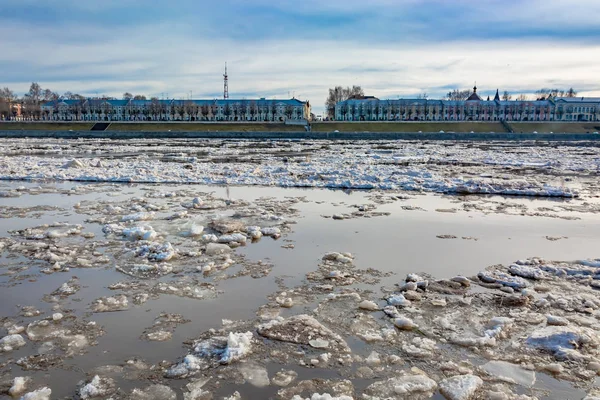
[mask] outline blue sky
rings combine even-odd
[[[366,92],[384,98],[410,97],[425,92],[431,97],[441,97],[451,88],[471,88],[475,80],[484,95],[493,94],[497,88],[515,93],[531,93],[541,87],[573,87],[583,95],[600,95],[600,1],[594,0],[538,0],[331,0],[327,1],[255,0],[102,0],[0,0],[0,86],[7,86],[22,95],[33,80],[61,94],[68,90],[86,95],[105,94],[119,97],[125,92],[181,98],[189,96],[214,98],[222,96],[222,72],[224,61],[229,63],[231,97],[297,97],[310,100],[316,110],[322,109],[328,88],[337,85],[362,85]]]

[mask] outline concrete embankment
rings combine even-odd
[[[384,132],[380,133],[372,132],[367,133],[335,132],[326,133],[314,132],[142,132],[121,132],[117,131],[107,132],[81,131],[13,131],[0,131],[0,138],[49,138],[72,139],[84,138],[95,139],[226,139],[298,140],[304,139],[343,140],[437,140],[480,141],[600,141],[600,135],[591,133],[510,133],[506,132],[494,133],[444,133],[434,132],[428,133]]]

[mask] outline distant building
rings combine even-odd
[[[262,99],[220,100],[107,100],[97,99],[67,100],[61,99],[46,103],[41,106],[42,120],[55,121],[190,121],[271,121],[306,120],[310,119],[310,103],[296,99],[280,100],[260,98]]]
[[[364,96],[353,98],[337,103],[335,109],[335,119],[341,121],[492,121],[600,121],[600,98],[583,97],[565,98],[550,98],[542,100],[526,101],[502,101],[497,90],[493,100],[483,100],[479,95],[475,86],[470,96],[465,100],[458,101],[444,100],[415,99],[381,100],[372,96]]]

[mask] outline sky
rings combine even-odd
[[[230,98],[297,98],[310,101],[316,113],[322,112],[329,87],[361,85],[367,94],[383,98],[409,98],[425,93],[431,98],[442,98],[449,90],[471,88],[476,81],[479,94],[493,96],[497,88],[514,94],[531,93],[540,88],[573,88],[585,96],[600,95],[600,0],[357,0],[61,0],[0,0],[0,87],[8,87],[21,96],[35,82],[61,94],[68,91],[88,96],[105,95],[121,98],[124,92],[171,98],[223,98],[223,64],[228,63]]]

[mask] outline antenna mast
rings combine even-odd
[[[227,64],[226,62],[225,64],[225,72],[223,76],[224,78],[224,99],[228,99],[229,98],[228,83]]]

